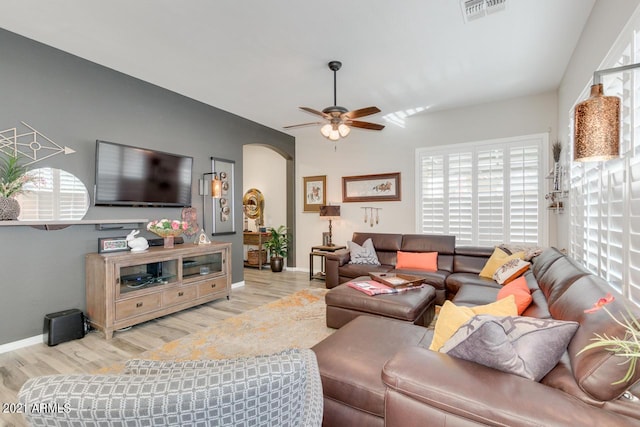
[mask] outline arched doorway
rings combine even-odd
[[[295,267],[295,188],[294,159],[288,154],[268,144],[253,143],[243,145],[243,194],[250,188],[257,188],[263,193],[265,201],[264,216],[264,227],[277,227],[283,224],[288,228],[293,238],[287,261],[287,267]],[[249,220],[247,224],[249,231],[257,231],[255,221]]]

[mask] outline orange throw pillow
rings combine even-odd
[[[420,270],[434,272],[438,270],[437,261],[438,252],[406,252],[398,251],[397,256],[396,269],[407,269]]]
[[[524,312],[531,303],[533,299],[530,291],[527,285],[525,276],[521,276],[501,288],[497,296],[497,301],[507,297],[512,294],[515,299],[515,303],[517,307],[518,313],[520,315]]]

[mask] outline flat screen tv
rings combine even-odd
[[[183,207],[191,205],[191,191],[193,158],[185,156],[97,140],[96,147],[95,192],[94,205],[99,206],[137,206],[160,207]]]

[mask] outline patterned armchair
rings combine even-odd
[[[127,361],[124,374],[112,375],[57,375],[32,378],[25,383],[19,393],[19,400],[26,408],[25,418],[33,426],[201,426],[298,426],[303,427],[320,426],[322,421],[323,403],[322,388],[315,354],[309,349],[294,349],[271,355],[223,360],[209,360],[180,362],[137,360]]]

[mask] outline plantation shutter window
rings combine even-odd
[[[537,154],[537,148],[532,146],[510,147],[510,183],[509,192],[510,196],[509,219],[510,241],[518,241],[529,244],[534,244],[538,242],[539,219],[537,214],[540,207],[539,202],[540,196],[539,192],[540,172],[540,165]]]
[[[480,150],[477,155],[477,175],[478,179],[477,198],[478,208],[477,212],[478,216],[477,220],[478,235],[477,244],[485,246],[498,242],[505,242],[503,229],[504,219],[504,158],[504,149]]]
[[[473,240],[472,215],[473,197],[472,198],[474,181],[473,174],[473,156],[471,152],[463,152],[454,154],[448,156],[448,229],[447,234],[452,234],[457,236],[458,244],[472,244]],[[444,175],[442,179],[444,182]]]
[[[570,172],[570,256],[584,264],[586,268],[608,281],[614,288],[636,303],[640,303],[640,70],[634,70],[602,76],[605,94],[621,97],[620,158],[606,162],[584,163],[572,162]],[[603,63],[601,69],[612,68],[640,62],[640,19],[635,17],[631,28],[611,50],[612,54]],[[589,88],[585,88],[578,100],[586,99]],[[571,142],[574,135],[571,131],[568,136]]]
[[[422,195],[420,205],[421,222],[423,227],[424,233],[433,234],[445,234],[444,225],[445,204],[444,193],[444,168],[443,155],[431,155],[420,158],[420,170],[423,171],[421,182]]]
[[[440,147],[418,149],[416,153],[417,162],[418,196],[417,231],[424,234],[443,234],[456,235],[456,245],[474,245],[489,246],[506,243],[542,244],[544,239],[542,197],[544,192],[542,179],[543,149],[549,141],[546,134],[535,135]]]
[[[627,248],[627,264],[628,281],[625,282],[627,286],[626,290],[635,302],[640,302],[640,157],[636,155],[630,163],[629,171],[628,196],[628,206],[624,213],[628,213],[628,226],[625,231],[628,237]]]

